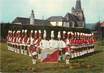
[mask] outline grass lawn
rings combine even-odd
[[[43,63],[39,63],[35,65],[32,65],[31,57],[26,56],[18,54],[15,53],[7,50],[7,48],[6,43],[1,43],[0,46],[0,72],[5,72],[9,73],[14,72],[12,73],[16,72],[21,73],[21,72],[28,73],[33,73],[31,72],[38,73],[104,73],[104,42],[97,42],[96,47],[96,52],[93,54],[78,58],[74,59],[72,59],[70,65],[66,65],[63,63],[47,63],[49,64]]]

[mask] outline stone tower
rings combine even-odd
[[[81,7],[81,0],[77,0],[76,3],[75,7],[72,7],[72,14],[78,17],[78,23],[77,21],[78,27],[85,27],[85,19],[83,11]]]
[[[34,11],[32,10],[30,18],[30,25],[34,25],[35,23],[35,21],[34,18],[35,20]]]

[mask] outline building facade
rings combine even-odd
[[[76,4],[74,8],[73,6],[72,9],[71,13],[68,12],[68,14],[67,12],[65,16],[52,16],[45,20],[37,19],[35,17],[34,11],[32,10],[30,18],[17,17],[15,20],[14,19],[12,23],[15,24],[28,25],[32,25],[47,26],[57,26],[62,27],[77,28],[84,28],[85,26],[85,19],[83,11],[81,5],[81,1],[80,0],[76,0]]]

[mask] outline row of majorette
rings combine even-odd
[[[54,37],[54,31],[51,31],[51,38],[50,40],[46,40],[46,35],[47,37],[46,30],[44,30],[43,37],[42,39],[42,35],[40,29],[39,31],[35,31],[34,34],[32,29],[29,36],[27,36],[27,30],[23,30],[21,31],[8,31],[7,42],[8,46],[8,50],[14,51],[18,53],[20,53],[26,55],[35,55],[39,53],[41,51],[39,50],[46,49],[57,49],[62,51],[63,52],[65,53],[63,54],[69,55],[71,52],[71,58],[72,58],[84,55],[88,53],[90,53],[94,52],[94,45],[95,41],[93,32],[92,34],[81,33],[77,32],[78,33],[74,32],[76,33],[70,32],[65,32],[64,30],[62,34],[59,30],[57,37],[58,37],[58,40],[55,40]],[[63,35],[63,39],[61,38],[61,34]]]
[[[67,33],[64,31],[63,32],[63,38],[65,39],[61,39],[61,32],[58,32],[58,36],[57,34],[58,40],[54,40],[54,31],[51,31],[51,38],[50,40],[46,40],[46,35],[47,37],[46,33],[46,29],[45,31],[44,29],[43,38],[41,38],[42,36],[40,29],[39,31],[35,31],[33,34],[33,30],[32,29],[29,36],[27,36],[27,30],[22,30],[22,32],[18,31],[17,32],[15,31],[11,32],[13,31],[8,31],[7,42],[15,45],[27,45],[29,46],[35,44],[39,44],[39,47],[40,45],[42,49],[47,49],[47,48],[51,49],[58,48],[63,48],[67,46],[68,45],[73,45],[77,46],[76,48],[80,47],[81,49],[81,47],[90,45],[95,43],[94,34],[92,34],[94,33],[90,34],[81,33],[77,32],[78,33],[74,32],[76,33],[71,32],[67,32]],[[41,40],[37,43],[36,39],[37,41],[37,39]],[[33,36],[34,35],[34,38]],[[67,38],[66,36],[67,35]]]

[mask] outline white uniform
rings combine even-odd
[[[56,43],[58,43],[58,47],[59,49],[67,47],[66,46],[66,45],[64,41],[60,40]]]
[[[49,47],[50,49],[54,49],[58,48],[58,44],[56,40],[52,39],[50,40],[49,41]]]
[[[41,49],[49,49],[49,41],[44,39],[42,41],[41,39],[40,45]]]

